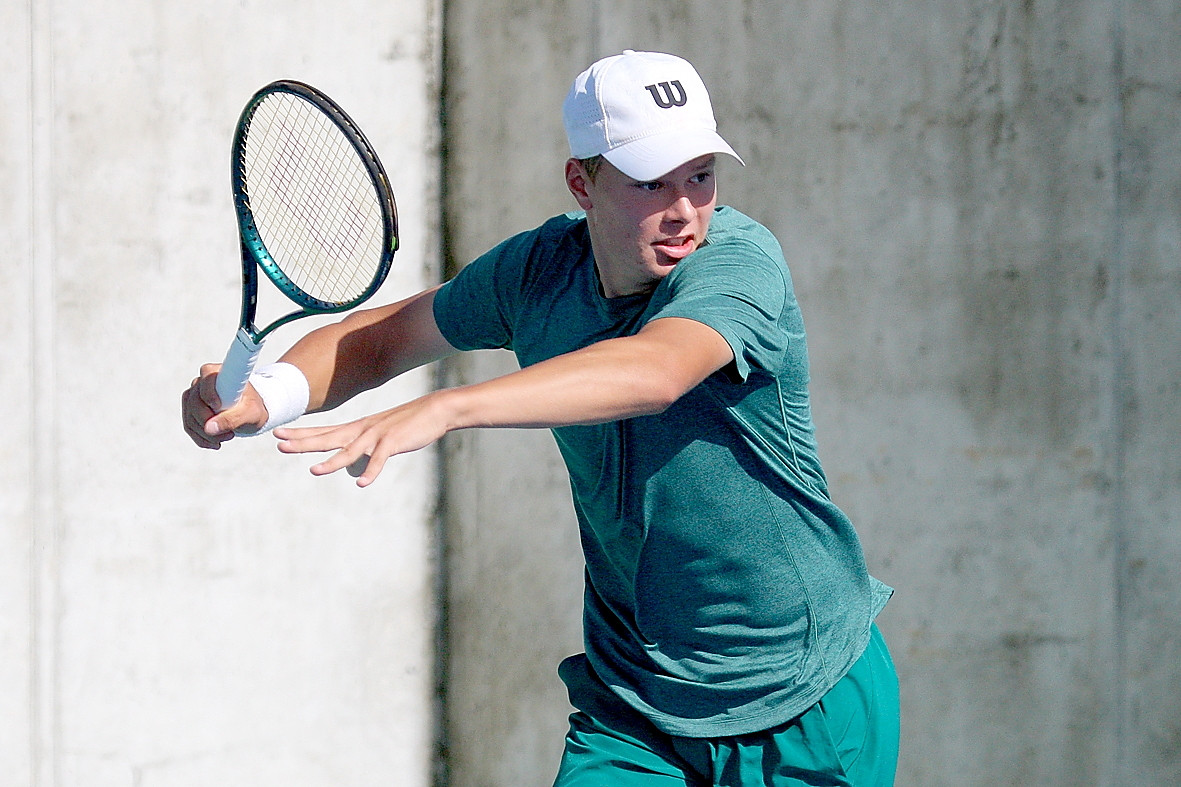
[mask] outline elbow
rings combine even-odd
[[[690,384],[671,375],[655,371],[651,376],[650,381],[651,385],[648,391],[649,414],[659,414],[664,412],[696,385],[696,381]]]

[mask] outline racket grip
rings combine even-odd
[[[227,409],[239,400],[262,349],[263,341],[256,342],[244,329],[239,329],[225,357],[216,381],[216,390],[221,402],[221,410]]]

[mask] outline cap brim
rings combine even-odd
[[[634,180],[647,181],[655,180],[690,161],[709,154],[723,154],[731,156],[744,166],[743,160],[716,132],[706,129],[695,131],[678,130],[663,134],[650,136],[624,144],[603,154],[604,158],[623,173]]]

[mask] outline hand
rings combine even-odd
[[[181,395],[182,426],[195,444],[202,448],[219,449],[223,443],[233,438],[236,430],[242,433],[247,433],[261,429],[269,417],[266,407],[251,385],[247,385],[238,403],[219,413],[221,402],[215,387],[220,364],[204,364],[200,370],[200,374]]]
[[[278,449],[284,453],[301,453],[337,451],[333,456],[311,467],[311,472],[319,477],[345,468],[357,478],[357,485],[363,488],[373,483],[390,457],[424,448],[440,438],[449,431],[437,391],[403,405],[341,425],[319,427],[279,428],[274,433],[279,440]]]

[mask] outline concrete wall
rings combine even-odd
[[[452,269],[504,236],[567,208],[558,107],[571,77],[596,57],[630,46],[687,54],[711,83],[723,130],[751,166],[722,168],[723,198],[771,225],[786,247],[811,333],[819,438],[836,497],[860,525],[875,572],[900,590],[882,619],[904,679],[903,785],[1171,785],[1181,781],[1181,418],[1176,414],[1181,376],[1181,154],[1178,150],[1181,9],[1165,0],[718,3],[701,0],[397,3],[58,1],[0,5],[0,198],[1,390],[9,437],[0,476],[0,782],[35,787],[424,784],[431,780],[434,453],[400,459],[376,487],[359,494],[347,478],[309,479],[305,460],[277,457],[265,439],[200,453],[176,427],[177,394],[201,361],[221,358],[237,315],[237,258],[225,171],[231,125],[249,92],[277,76],[304,78],[335,95],[369,132],[394,178],[406,242],[381,299],[393,299],[436,278],[440,250]],[[555,663],[579,647],[580,560],[563,472],[547,434],[488,430],[446,439],[444,596],[445,774],[453,785],[545,785],[553,776],[567,710]],[[439,15],[447,17],[444,245],[436,239]],[[477,379],[513,368],[504,353],[469,355],[446,370],[450,381]],[[360,401],[347,415],[427,389],[430,369]],[[268,357],[302,330],[278,333]]]
[[[227,178],[230,138],[238,112],[253,90],[276,77],[298,77],[326,89],[369,131],[399,193],[405,243],[380,299],[402,296],[436,278],[438,9],[430,2],[345,3],[122,0],[31,0],[0,4],[0,249],[0,378],[0,407],[6,415],[6,449],[0,456],[0,783],[14,787],[178,787],[204,785],[424,785],[431,779],[433,677],[432,524],[436,469],[431,451],[398,461],[380,484],[361,493],[348,478],[312,479],[308,459],[280,457],[267,438],[238,442],[217,453],[197,451],[179,429],[179,394],[204,360],[220,360],[233,334],[238,308],[238,253]],[[407,396],[430,386],[429,370],[360,405]],[[301,330],[293,326],[276,333],[264,357],[271,358]]]
[[[460,265],[495,241],[573,205],[561,182],[560,102],[572,77],[594,58],[628,47],[669,50],[692,58],[711,87],[723,131],[750,164],[721,170],[721,197],[772,226],[784,243],[809,325],[819,437],[835,497],[860,526],[874,572],[899,590],[881,619],[904,681],[901,785],[1172,785],[1181,782],[1181,421],[1178,409],[1181,374],[1181,158],[1176,131],[1181,111],[1181,6],[1161,0],[723,3],[677,0],[488,3],[452,0],[446,10],[446,233],[450,266]],[[545,434],[484,432],[447,439],[447,724],[451,785],[549,784],[560,749],[567,709],[554,666],[578,647],[580,563],[562,470]],[[449,371],[458,382],[513,368],[503,353],[466,357]]]

